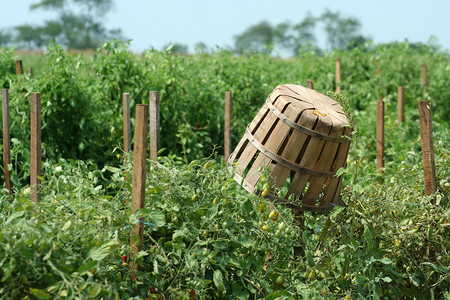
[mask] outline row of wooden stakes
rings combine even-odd
[[[425,185],[425,194],[430,195],[436,191],[436,181],[431,120],[430,101],[419,101],[419,112],[421,128]],[[5,174],[5,188],[11,192],[11,186],[9,172],[7,166],[10,162],[9,135],[9,98],[7,89],[2,91],[3,107],[3,135]],[[150,106],[155,108],[151,112],[150,121],[155,124],[151,126],[150,153],[150,160],[156,157],[159,147],[159,92],[150,92]],[[382,96],[377,102],[377,121],[376,140],[377,156],[376,165],[378,169],[384,168],[384,102]],[[40,145],[40,125],[33,127],[34,123],[40,123],[40,93],[31,93],[31,113],[31,143],[32,147]],[[231,154],[231,92],[225,92],[225,121],[224,144],[224,152],[225,160]],[[130,96],[127,92],[123,94],[124,146],[124,151],[127,152],[131,149],[131,136],[129,121],[130,115],[129,108]],[[405,92],[404,87],[398,87],[397,100],[397,106],[398,124],[404,122],[405,100]],[[40,178],[40,161],[30,161],[32,167],[31,178],[30,182],[31,186],[39,183],[39,178],[34,179],[33,173]],[[341,58],[336,58],[336,91],[341,93]],[[428,84],[427,68],[426,64],[422,64],[422,83],[426,88]],[[21,60],[16,60],[16,71],[18,75],[23,75],[23,66]],[[40,150],[31,148],[31,153],[40,158]],[[376,63],[376,75],[380,77],[381,73],[379,66],[379,60]],[[308,79],[306,84],[309,88],[314,89],[314,85],[312,80]],[[40,196],[39,193],[32,193],[33,197],[39,200]],[[30,76],[33,76],[33,70],[29,68]],[[37,109],[39,109],[39,115],[37,115]]]

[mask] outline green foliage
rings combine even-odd
[[[449,164],[449,56],[432,45],[412,45],[406,42],[375,46],[370,44],[347,51],[335,51],[320,57],[305,50],[294,60],[279,60],[260,53],[236,57],[225,51],[184,56],[150,50],[141,55],[132,54],[123,43],[115,41],[89,55],[69,54],[54,44],[38,59],[27,59],[35,71],[35,77],[15,76],[13,51],[4,49],[0,55],[0,67],[4,74],[2,85],[10,89],[13,197],[0,194],[0,298],[76,299],[83,298],[150,298],[189,299],[193,294],[200,299],[222,298],[255,299],[363,299],[446,298],[450,283]],[[338,207],[326,214],[305,213],[306,231],[301,235],[290,211],[240,188],[221,160],[222,152],[212,152],[223,145],[223,120],[224,92],[230,90],[233,96],[232,138],[235,145],[269,93],[280,83],[304,84],[307,78],[313,79],[316,90],[324,93],[334,90],[334,62],[338,56],[342,62],[342,95],[334,94],[354,120],[355,130],[344,176],[343,200],[349,204],[347,208]],[[112,150],[122,142],[122,92],[130,92],[133,112],[137,103],[147,103],[149,90],[161,91],[161,146],[167,154],[148,164],[145,208],[131,214],[132,153],[125,161],[117,160]],[[33,91],[41,91],[43,154],[42,202],[35,204],[29,202],[29,97]],[[419,126],[416,100],[431,99],[438,189],[435,195],[424,197]],[[384,97],[386,108],[386,165],[382,173],[375,169],[375,100]],[[140,217],[145,222],[143,250],[134,257],[130,256],[130,229]],[[406,122],[398,125],[396,121],[396,95],[399,84],[406,87]],[[427,63],[429,83],[426,92],[420,81],[421,63]],[[305,258],[293,258],[293,247],[302,244],[305,249]],[[375,76],[375,62],[380,60],[381,76]],[[269,217],[271,210],[280,213],[274,222]],[[136,281],[130,282],[130,273],[138,277]],[[129,267],[136,263],[141,271]]]
[[[150,296],[151,289],[168,298],[194,290],[200,298],[216,298],[235,293],[241,297],[252,295],[264,296],[279,288],[274,284],[279,274],[288,274],[294,266],[289,260],[292,245],[300,243],[293,225],[283,225],[281,234],[273,235],[281,222],[292,224],[292,217],[288,209],[279,208],[280,216],[276,222],[267,219],[272,206],[267,200],[243,193],[224,166],[205,159],[180,167],[170,159],[162,158],[148,171],[145,208],[131,215],[131,201],[124,205],[130,194],[124,191],[124,187],[131,191],[130,179],[124,182],[124,175],[132,170],[129,164],[124,170],[108,167],[100,171],[90,164],[60,160],[56,165],[46,164],[42,188],[42,201],[37,204],[29,203],[27,189],[19,190],[10,204],[4,196],[1,201],[0,265],[0,296],[8,298],[20,298],[32,294],[37,297],[58,298],[85,298],[93,294],[106,297]],[[131,259],[141,267],[137,273],[130,268],[129,243],[130,226],[134,226],[138,217],[146,221],[143,250]],[[103,185],[106,172],[112,173],[112,180],[107,186]],[[129,277],[133,272],[138,279],[131,285]],[[265,225],[270,225],[273,229],[260,230]]]
[[[5,88],[9,88],[9,83],[8,76],[9,74],[13,74],[15,71],[15,64],[14,59],[15,57],[13,52],[12,49],[0,47],[0,70],[1,74],[6,74],[0,78],[0,86],[2,89]]]

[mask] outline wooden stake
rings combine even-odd
[[[15,64],[16,66],[16,74],[18,75],[22,75],[24,74],[23,69],[22,60],[16,60]]]
[[[379,62],[381,61],[377,60],[376,63],[376,75],[379,76],[381,75],[381,71],[379,66]]]
[[[421,84],[425,86],[426,88],[428,85],[428,81],[427,70],[427,66],[426,64],[422,64],[422,77]]]
[[[311,79],[307,79],[307,87],[311,89],[314,89],[314,85],[312,80]]]
[[[225,95],[225,115],[224,136],[224,154],[225,160],[227,160],[231,153],[231,126],[232,104],[232,99],[231,92],[226,90]]]
[[[30,68],[28,69],[30,76],[30,78],[33,78],[34,77],[34,73],[32,68]]]
[[[431,195],[435,193],[437,189],[436,176],[434,153],[431,111],[430,103],[427,99],[427,101],[419,101],[418,104],[421,135],[422,149],[423,163],[424,177],[425,195]],[[433,203],[435,201],[433,198]]]
[[[136,107],[135,140],[134,147],[133,172],[132,207],[132,215],[139,209],[144,208],[145,204],[145,189],[147,157],[146,155],[148,142],[147,138],[148,134],[148,114],[149,109],[148,105],[138,104]],[[143,220],[141,217],[138,222],[133,227],[130,236],[130,246],[131,250],[130,255],[130,259],[133,259],[137,254],[137,253],[143,249]],[[131,266],[132,270],[136,271],[139,267],[132,261]],[[130,276],[134,281],[137,277],[132,273]]]
[[[428,97],[427,96],[428,90],[428,81],[427,70],[427,66],[426,64],[422,64],[422,77],[421,82],[424,88],[423,93],[424,91],[424,98]]]
[[[127,153],[131,150],[131,135],[130,114],[130,94],[128,93],[123,93],[123,134],[124,148],[124,152]]]
[[[157,157],[160,147],[160,98],[159,91],[151,91],[149,99],[150,107],[150,159],[154,161]]]
[[[5,189],[7,190],[7,194],[11,196],[12,189],[10,177],[10,172],[8,166],[10,163],[10,126],[9,103],[9,93],[8,89],[2,89],[2,98],[3,132],[3,154],[5,185]]]
[[[397,107],[398,121],[398,125],[400,126],[401,123],[405,121],[404,115],[405,107],[405,92],[404,87],[400,86],[401,87],[398,87]]]
[[[335,78],[336,81],[335,86],[336,92],[340,93],[341,91],[341,59],[339,58],[336,59]]]
[[[30,187],[31,201],[35,202],[39,202],[41,198],[40,192],[39,191],[41,171],[41,97],[40,93],[31,93],[31,141],[30,166],[31,170],[30,175]]]
[[[384,167],[384,102],[383,100],[379,100],[378,102],[377,100],[377,113],[376,118],[377,116],[376,127],[376,147],[377,151],[376,168],[380,169]]]

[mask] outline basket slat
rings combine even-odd
[[[268,150],[277,153],[290,129],[286,124],[278,120],[274,129],[270,134],[271,138],[267,140],[266,144],[263,146]],[[262,152],[260,152],[248,174],[246,178],[247,182],[252,185],[255,186],[259,180],[261,174],[259,170],[265,170],[272,163],[272,159],[270,158]],[[296,112],[287,105],[285,114],[286,113],[288,117],[291,116],[295,118]]]

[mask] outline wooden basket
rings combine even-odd
[[[335,205],[345,205],[340,198],[340,192],[342,184],[342,176],[335,177],[336,171],[346,165],[350,142],[345,136],[349,135],[351,131],[348,121],[339,103],[328,97],[316,91],[297,85],[288,84],[277,86],[246,130],[245,134],[229,158],[228,162],[236,164],[235,180],[251,193],[261,193],[256,188],[262,174],[269,172],[272,186],[268,197],[291,208],[307,211],[322,212],[332,210]]]

